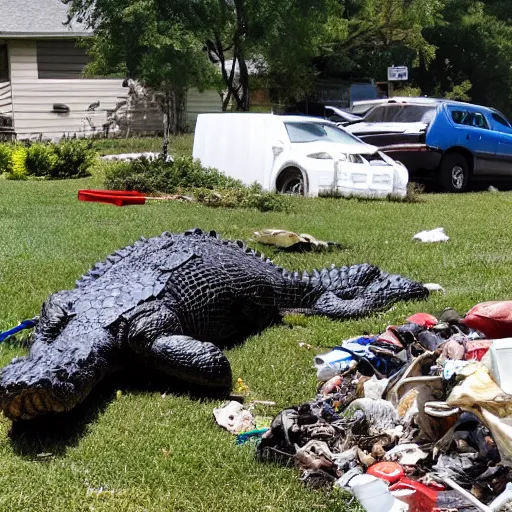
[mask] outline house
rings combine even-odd
[[[77,45],[78,39],[91,36],[91,31],[79,23],[64,24],[67,20],[67,6],[60,0],[0,0],[0,135],[4,138],[15,137],[19,139],[41,137],[57,140],[64,135],[89,135],[102,132],[108,128],[112,131],[124,129],[132,133],[158,131],[162,130],[162,116],[149,96],[132,98],[128,87],[123,87],[123,78],[82,78],[84,68],[89,60],[84,48]],[[189,90],[187,105],[187,118],[189,126],[193,126],[198,113],[221,111],[221,102],[218,92]]]

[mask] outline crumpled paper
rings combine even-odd
[[[440,227],[432,230],[428,230],[422,231],[418,233],[413,236],[413,240],[417,240],[421,242],[427,243],[444,242],[449,240],[449,238],[444,231],[444,228]]]
[[[230,401],[229,403],[225,404],[221,407],[214,409],[213,412],[216,422],[230,432],[234,434],[238,434],[255,428],[255,420],[250,411],[244,409],[243,405],[235,401]]]

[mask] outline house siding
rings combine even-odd
[[[11,88],[11,84],[9,80],[4,82],[0,82],[0,114],[12,114],[12,105]]]
[[[9,45],[11,68],[11,81],[14,128],[19,139],[40,137],[58,139],[65,135],[87,136],[104,133],[104,126],[107,122],[107,116],[115,109],[116,105],[128,100],[128,89],[122,86],[122,79],[77,79],[75,74],[76,67],[72,59],[48,58],[48,51],[52,44],[33,40],[10,40]],[[118,111],[118,117],[122,120],[114,126],[110,133],[118,131],[133,133],[161,131],[162,117],[155,104],[145,98],[132,101]],[[190,90],[188,94],[187,109],[187,123],[192,130],[198,114],[202,112],[220,112],[221,102],[217,92],[211,91],[200,93],[196,90]],[[63,104],[69,107],[69,113],[59,113],[54,111],[54,104]],[[59,72],[63,76],[73,76],[76,78],[39,78]],[[99,101],[99,107],[89,112],[88,107]],[[38,65],[38,46],[40,55],[45,56],[42,62]],[[66,69],[66,63],[70,64],[70,68]]]

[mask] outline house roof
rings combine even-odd
[[[39,37],[73,37],[90,35],[93,31],[77,21],[66,26],[68,6],[60,0],[0,0],[0,38]]]

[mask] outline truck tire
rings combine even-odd
[[[439,183],[443,191],[454,193],[459,193],[463,192],[467,189],[470,179],[470,165],[466,156],[459,152],[450,152],[444,156],[440,165]]]
[[[290,168],[283,171],[279,176],[276,182],[276,186],[277,192],[284,194],[305,195],[305,187],[304,178],[302,173],[299,169],[295,168]]]

